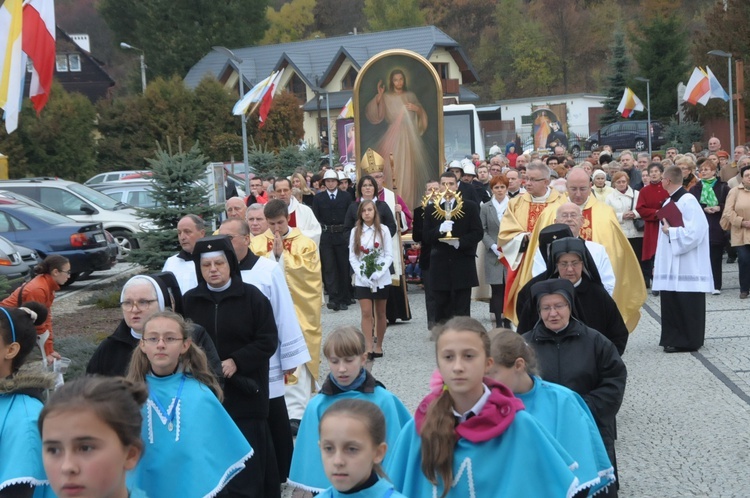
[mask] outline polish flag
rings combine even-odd
[[[55,66],[55,23],[54,0],[28,0],[23,8],[23,20],[22,49],[26,53],[33,63],[33,67],[29,93],[35,109],[38,114],[46,104],[50,94]]]
[[[707,74],[702,70],[696,67],[693,72],[687,85],[684,93],[683,100],[694,105],[699,104],[706,105],[706,104],[711,96],[710,82]]]
[[[22,47],[22,0],[6,0],[0,7],[0,106],[4,111],[4,116],[6,132],[9,134],[17,128],[23,89],[22,80],[25,69]]]
[[[267,117],[271,107],[272,101],[279,83],[284,72],[284,68],[277,73],[277,74],[270,83],[265,93],[262,98],[262,101],[260,105],[259,116],[260,123],[259,128],[261,128],[265,125]]]

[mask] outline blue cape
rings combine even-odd
[[[15,484],[25,484],[38,487],[48,484],[42,461],[42,450],[41,439],[37,426],[38,415],[42,409],[42,404],[39,400],[24,394],[0,394],[0,490]]]
[[[571,469],[575,464],[571,457],[557,444],[549,433],[529,414],[522,410],[515,413],[515,418],[508,428],[499,436],[480,443],[473,443],[464,438],[458,439],[454,451],[453,482],[447,498],[572,497],[579,489],[578,480]],[[422,472],[421,440],[416,430],[415,422],[411,421],[404,427],[395,447],[390,451],[391,459],[386,468],[386,473],[400,492],[409,497],[420,497],[441,496],[443,488],[442,482],[435,487]]]
[[[317,498],[408,498],[396,491],[391,483],[386,480],[381,478],[372,486],[368,488],[352,494],[345,494],[338,491],[331,487],[327,489],[317,496]]]
[[[245,462],[252,456],[253,450],[234,422],[209,388],[187,375],[176,411],[172,431],[168,431],[168,424],[152,398],[156,397],[167,412],[171,410],[182,379],[182,372],[166,377],[146,376],[150,397],[142,409],[143,419],[142,436],[145,447],[144,455],[134,470],[128,473],[127,486],[142,489],[149,498],[167,498],[180,496],[213,497],[245,466]]]
[[[526,405],[526,411],[535,417],[557,440],[562,446],[578,463],[578,467],[574,472],[579,479],[582,488],[590,487],[589,497],[615,481],[614,469],[609,459],[600,434],[588,407],[580,395],[563,386],[545,381],[534,375],[534,387],[527,393],[515,395]]]
[[[403,426],[411,419],[411,415],[400,400],[393,394],[380,386],[376,386],[373,393],[364,393],[354,390],[334,395],[318,394],[311,399],[303,415],[295,444],[289,478],[289,484],[306,490],[320,492],[332,486],[324,471],[320,449],[318,445],[319,437],[318,429],[320,420],[324,412],[335,402],[341,399],[360,399],[374,403],[382,410],[386,421],[386,442],[389,448],[394,444]],[[387,451],[384,466],[389,460],[391,451]]]

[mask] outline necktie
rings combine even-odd
[[[330,194],[331,200],[335,200],[335,195],[332,193]]]

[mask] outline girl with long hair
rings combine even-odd
[[[127,377],[132,382],[146,382],[149,390],[148,400],[142,411],[145,422],[141,435],[147,447],[144,457],[128,478],[150,496],[214,496],[245,466],[245,462],[252,456],[253,450],[221,404],[222,392],[214,375],[209,369],[204,352],[191,341],[189,324],[179,315],[170,311],[155,313],[146,321],[140,345],[133,354]],[[164,475],[180,475],[179,479],[164,479]]]
[[[369,359],[379,358],[383,356],[383,341],[387,325],[386,304],[391,283],[390,267],[393,261],[391,238],[388,228],[380,223],[380,218],[374,202],[370,200],[360,202],[357,212],[357,221],[350,235],[349,250],[349,262],[355,276],[355,296],[359,301],[361,313],[361,328],[365,336]],[[373,347],[373,324],[378,343]]]
[[[579,490],[578,480],[569,468],[575,462],[534,418],[523,410],[523,405],[506,386],[485,376],[494,363],[490,354],[490,340],[483,326],[476,320],[463,316],[453,318],[435,330],[437,363],[442,382],[420,404],[413,419],[402,430],[386,469],[396,488],[406,496],[437,496],[443,498],[495,498],[515,496],[573,497]]]

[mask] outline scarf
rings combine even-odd
[[[493,194],[492,203],[496,211],[498,217],[498,221],[501,221],[504,215],[505,210],[506,210],[508,205],[509,199],[507,195],[504,197],[502,201],[497,201]]]
[[[491,394],[480,413],[460,424],[455,429],[456,435],[474,443],[487,441],[501,435],[513,422],[516,412],[524,409],[523,403],[513,395],[512,391],[504,385],[485,376],[483,382],[491,389]],[[444,392],[440,389],[431,392],[420,404],[414,416],[418,433],[420,434],[428,406]]]
[[[363,385],[367,377],[366,373],[367,373],[366,369],[362,368],[359,374],[352,383],[346,386],[343,386],[338,383],[333,375],[334,374],[329,374],[329,380],[338,388],[343,392],[359,389],[358,388]]]
[[[702,189],[700,199],[700,203],[705,205],[709,207],[718,206],[718,201],[716,195],[713,189],[714,184],[716,183],[717,179],[715,176],[714,178],[706,180],[707,179],[701,179],[702,185]]]
[[[690,183],[692,182],[695,177],[693,174],[694,173],[689,173],[687,177],[683,179],[683,187],[687,188]]]

